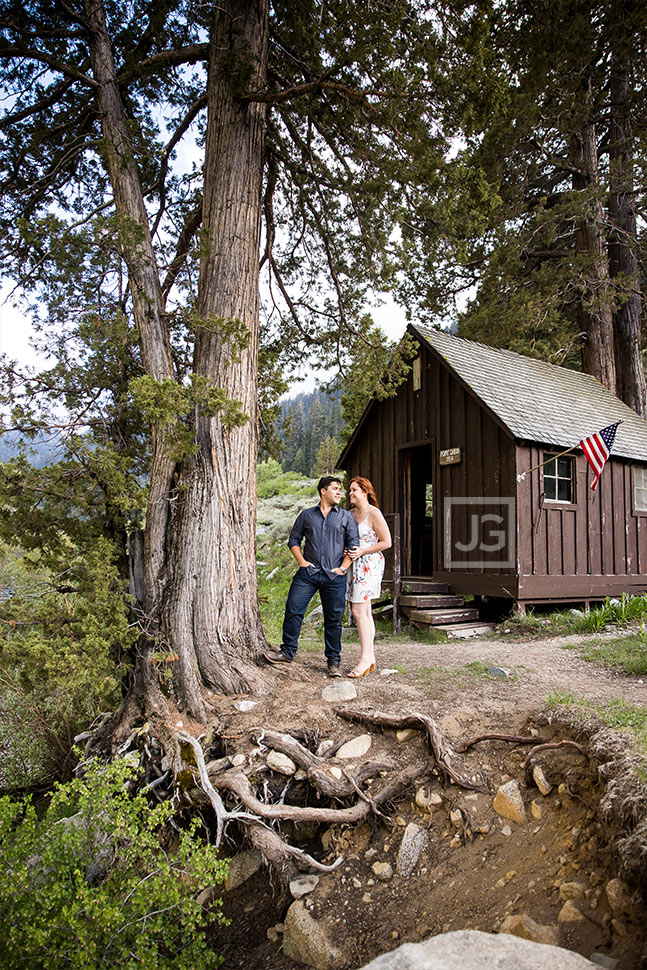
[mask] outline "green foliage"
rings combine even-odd
[[[504,621],[505,632],[518,635],[550,636],[554,635],[599,632],[609,625],[624,626],[647,617],[647,594],[631,595],[623,593],[619,600],[607,598],[603,603],[585,612],[558,611],[545,616],[541,616],[531,611],[525,616],[514,614]]]
[[[266,499],[281,495],[291,495],[305,498],[312,497],[314,505],[316,493],[314,480],[306,479],[294,472],[284,472],[278,462],[274,459],[268,459],[259,463],[258,467],[257,494],[259,499]]]
[[[332,437],[328,436],[321,444],[317,452],[314,465],[314,473],[315,477],[320,477],[327,474],[332,474],[336,472],[336,462],[340,455],[342,448],[341,443]]]
[[[143,793],[132,796],[127,788],[134,771],[122,762],[103,768],[92,768],[83,778],[55,788],[44,814],[38,813],[32,803],[0,798],[0,921],[3,944],[0,948],[1,970],[98,970],[102,967],[129,970],[207,970],[221,961],[206,945],[207,915],[196,898],[201,889],[223,882],[227,865],[218,860],[214,848],[200,841],[197,822],[179,832],[178,843],[172,850],[163,846],[168,840],[173,809],[169,801],[150,808]],[[209,920],[223,920],[217,912],[210,911]]]
[[[0,604],[0,737],[5,753],[0,782],[5,787],[20,787],[70,775],[74,762],[72,746],[74,736],[82,731],[100,712],[116,707],[121,697],[120,683],[129,665],[128,654],[138,633],[130,623],[123,585],[114,564],[114,550],[104,538],[83,556],[69,543],[69,561],[64,575],[57,577],[31,559],[3,546],[0,564],[0,588],[9,588],[12,594]]]
[[[575,711],[581,719],[589,718],[593,715],[610,728],[625,730],[631,733],[638,750],[644,753],[647,749],[647,711],[644,706],[632,705],[623,698],[612,698],[603,703],[597,703],[577,696],[570,691],[552,693],[548,698],[548,704],[550,708],[566,707]]]
[[[245,424],[250,419],[243,409],[240,401],[232,400],[223,389],[209,384],[205,378],[191,373],[188,384],[183,385],[169,378],[159,381],[148,375],[132,379],[130,387],[135,408],[142,413],[150,424],[157,424],[165,429],[167,454],[170,459],[180,462],[197,451],[193,425],[187,420],[196,409],[207,418],[219,414],[224,427],[228,429]]]
[[[418,352],[417,342],[407,333],[397,345],[389,341],[379,329],[373,325],[368,316],[363,321],[363,331],[354,342],[350,351],[351,363],[345,377],[342,398],[342,411],[346,425],[341,437],[347,441],[357,425],[367,405],[373,400],[382,400],[394,396],[399,386],[406,378],[411,366],[411,361]]]

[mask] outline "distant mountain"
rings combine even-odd
[[[0,462],[4,462],[24,452],[33,466],[39,468],[51,464],[58,460],[58,442],[55,436],[45,433],[39,435],[32,441],[25,439],[21,448],[21,437],[15,433],[0,434]]]

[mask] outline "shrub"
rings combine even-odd
[[[5,754],[0,772],[0,786],[25,788],[42,781],[69,779],[75,762],[71,752],[74,736],[84,730],[99,713],[117,706],[121,698],[120,682],[126,668],[127,651],[134,643],[137,631],[130,625],[124,587],[113,562],[114,552],[108,541],[101,539],[83,556],[71,554],[66,585],[57,587],[45,570],[37,572],[30,585],[26,578],[0,606],[0,745]],[[34,736],[40,740],[37,748],[32,744]]]
[[[0,873],[0,967],[4,970],[90,970],[113,968],[128,970],[204,970],[221,961],[205,944],[206,914],[196,897],[201,889],[223,881],[227,864],[217,859],[214,848],[199,841],[195,824],[181,834],[174,854],[164,850],[159,837],[167,831],[173,808],[169,802],[150,807],[143,794],[129,795],[127,783],[134,769],[123,762],[103,768],[93,768],[84,779],[57,786],[41,819],[30,800],[12,801],[6,796],[0,799]]]

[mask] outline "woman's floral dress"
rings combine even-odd
[[[368,601],[379,597],[381,593],[381,583],[384,571],[385,560],[382,551],[360,556],[352,562],[348,573],[347,598],[348,602],[359,602]],[[372,546],[379,542],[378,534],[368,525],[368,515],[358,526],[360,540],[359,545],[360,549]]]

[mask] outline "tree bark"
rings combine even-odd
[[[582,352],[582,369],[596,378],[606,387],[615,394],[616,386],[611,290],[604,232],[605,215],[600,195],[599,175],[595,124],[592,117],[592,102],[591,82],[590,78],[585,82],[583,103],[571,144],[571,160],[576,173],[573,177],[573,188],[581,195],[580,212],[576,218],[576,252],[583,257],[583,292],[577,311],[580,329],[583,335]]]
[[[260,675],[253,661],[265,644],[259,617],[255,557],[259,292],[258,287],[265,105],[238,100],[232,76],[244,58],[253,65],[253,75],[245,81],[255,89],[264,86],[267,56],[268,0],[225,0],[215,8],[210,45],[207,130],[203,203],[203,255],[201,261],[194,360],[195,373],[240,402],[249,419],[241,426],[228,428],[221,414],[211,418],[196,411],[195,428],[199,452],[183,466],[171,526],[173,545],[169,551],[165,623],[168,640],[179,657],[175,683],[181,706],[199,716],[203,709],[202,684],[229,693],[258,684]],[[235,340],[228,332],[238,320],[245,326],[248,345],[235,354]]]
[[[634,201],[632,162],[632,133],[628,102],[629,87],[626,72],[613,56],[610,83],[611,116],[610,123],[610,172],[609,215],[612,227],[608,249],[610,276],[616,288],[616,306],[613,313],[615,359],[618,396],[644,418],[646,412],[646,387],[641,344],[641,299],[639,267],[635,249],[637,231]]]
[[[146,373],[158,381],[174,377],[159,271],[151,237],[138,168],[133,152],[118,84],[103,0],[85,0],[84,6],[89,32],[90,59],[96,86],[95,98],[102,126],[105,163],[114,193],[115,208],[119,222],[124,257],[128,270],[133,303],[133,313],[139,334],[143,365]],[[149,632],[153,632],[158,617],[164,570],[166,541],[169,513],[169,500],[175,465],[167,456],[165,430],[155,423],[151,429],[151,460],[149,494],[144,541],[142,598],[139,605],[143,610]],[[143,697],[152,691],[159,697],[148,657],[148,637],[141,640],[135,675],[135,692]]]

